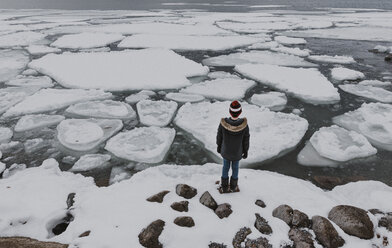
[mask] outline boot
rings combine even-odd
[[[230,190],[233,192],[239,192],[238,181],[238,179],[234,179],[232,176],[230,179]]]
[[[229,187],[229,179],[227,178],[221,178],[221,185],[219,189],[220,193],[228,193],[230,192]]]

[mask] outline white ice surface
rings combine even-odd
[[[364,80],[360,82],[359,81],[358,85],[365,85],[377,87],[391,86],[392,84],[390,81],[371,80]]]
[[[4,88],[0,89],[0,114],[2,114],[10,108],[16,104],[22,101],[28,96],[34,94],[40,88],[30,87],[7,87],[9,88]]]
[[[329,159],[320,155],[315,149],[309,141],[307,141],[304,148],[298,153],[297,158],[297,162],[301,165],[305,166],[318,167],[338,167],[341,162]]]
[[[59,123],[63,120],[65,119],[65,117],[61,115],[52,115],[38,114],[36,115],[26,115],[21,117],[16,124],[14,128],[15,132],[22,132],[32,130],[38,128],[50,126],[55,125]]]
[[[176,92],[176,93],[171,92],[167,94],[165,96],[167,99],[175,101],[180,103],[191,102],[200,102],[204,100],[206,98],[202,95],[195,94],[179,93]]]
[[[301,57],[306,57],[310,55],[310,50],[306,49],[301,49],[297,47],[294,48],[282,46],[276,46],[278,47],[273,47],[269,50],[281,53],[289,54],[294,55]]]
[[[265,33],[273,31],[281,30],[285,30],[290,28],[290,23],[283,21],[277,21],[275,22],[266,20],[265,22],[236,22],[226,21],[216,22],[217,26],[223,29],[232,31],[240,33],[250,34],[259,33]]]
[[[350,64],[355,63],[355,61],[352,57],[348,56],[342,56],[334,55],[336,56],[320,55],[312,55],[308,57],[308,59],[317,62],[325,63],[344,64]]]
[[[212,79],[227,78],[235,78],[239,77],[228,72],[222,71],[215,71],[213,72],[209,72],[207,76]]]
[[[339,85],[339,88],[346,92],[359,96],[372,100],[373,100],[385,103],[392,103],[392,92],[381,88],[368,85],[350,84],[346,84],[344,85]]]
[[[50,47],[45,45],[31,45],[27,47],[27,51],[32,55],[41,55],[49,53],[60,53],[61,51],[62,50],[54,47]]]
[[[283,45],[302,45],[307,43],[305,39],[301,38],[295,38],[284,36],[278,36],[274,37],[274,40]]]
[[[166,101],[160,100],[156,101],[148,100],[140,100],[136,105],[140,121],[143,125],[163,127],[168,125],[171,121],[177,109],[178,104],[173,101]]]
[[[137,92],[139,93],[132,94],[125,98],[125,101],[130,104],[134,104],[142,100],[146,100],[151,98],[150,97],[148,94],[141,93],[143,92]]]
[[[81,156],[79,160],[74,164],[70,171],[77,172],[81,172],[88,171],[101,168],[111,159],[111,156],[107,154],[88,154]]]
[[[298,98],[306,102],[314,104],[324,104],[336,102],[340,100],[340,96],[336,88],[328,81],[328,79],[315,68],[293,68],[271,65],[253,64],[236,65],[235,70],[245,76],[253,79],[261,83],[265,84],[293,95]]]
[[[21,71],[25,68],[29,61],[29,59],[26,53],[21,50],[0,50],[0,83],[11,79],[18,75]]]
[[[149,163],[158,163],[163,160],[170,148],[175,136],[175,130],[171,128],[151,127],[140,127],[132,130],[119,133],[108,141],[105,147],[105,149],[109,151],[118,157],[133,161]]]
[[[363,79],[365,76],[363,73],[358,71],[346,68],[340,67],[335,68],[331,69],[331,75],[332,79],[336,81],[353,80]]]
[[[30,63],[29,67],[49,76],[65,87],[76,88],[96,88],[113,91],[151,89],[173,89],[186,86],[190,84],[188,77],[204,75],[208,73],[208,68],[177,54],[172,51],[163,49],[144,49],[140,50],[111,52],[95,53],[65,53],[60,55],[50,54],[43,57]]]
[[[264,42],[256,43],[248,47],[250,49],[257,49],[255,50],[259,49],[262,50],[275,48],[279,46],[279,43],[275,41],[271,41],[269,42]]]
[[[10,128],[6,127],[0,127],[0,144],[5,143],[11,142],[10,141],[13,135],[13,131]]]
[[[19,76],[16,78],[6,82],[5,84],[8,85],[13,86],[17,86],[30,87],[30,86],[42,88],[49,88],[54,86],[54,85],[49,77],[45,76],[40,76],[36,77],[32,76],[19,77]]]
[[[27,46],[41,42],[42,42],[46,35],[36,32],[18,32],[16,33],[8,34],[0,36],[0,48],[8,48],[18,46]]]
[[[269,108],[271,110],[276,111],[280,111],[284,109],[286,104],[287,104],[287,98],[285,94],[280,92],[266,92],[268,93],[256,94],[252,95],[251,99],[250,97],[250,102],[253,104],[260,106]]]
[[[79,34],[74,34],[66,35],[62,36],[52,43],[51,46],[59,48],[80,49],[86,49],[106,46],[113,43],[120,41],[126,37],[119,34],[97,33],[81,33]]]

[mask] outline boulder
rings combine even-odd
[[[291,228],[288,234],[291,241],[292,240],[294,244],[294,247],[297,248],[315,248],[312,236],[308,231],[299,229],[300,228]]]
[[[79,235],[80,239],[82,237],[86,237],[90,235],[91,231],[89,230],[87,231],[86,231]]]
[[[364,239],[370,239],[374,237],[374,227],[372,222],[367,214],[367,211],[356,207],[345,205],[340,205],[333,208],[328,214],[328,218],[336,224],[346,233],[350,235],[358,237]]]
[[[370,209],[368,210],[371,214],[375,215],[379,214],[384,215],[385,213],[378,209]]]
[[[181,212],[188,212],[188,208],[189,202],[187,201],[181,201],[179,202],[175,202],[171,204],[171,208],[174,210]]]
[[[149,248],[161,248],[163,247],[161,243],[159,241],[159,237],[162,232],[164,228],[165,222],[159,219],[150,224],[145,228],[144,228],[138,236],[139,240],[139,243],[143,246]]]
[[[220,219],[225,218],[231,215],[232,211],[233,212],[231,208],[231,205],[227,203],[222,204],[218,205],[215,211],[216,214]]]
[[[273,232],[272,229],[268,223],[268,221],[266,220],[257,213],[254,215],[256,216],[256,220],[254,224],[255,228],[261,232],[263,234],[269,235],[270,234]]]
[[[266,238],[260,237],[256,239],[247,239],[245,243],[245,248],[272,248],[272,246]]]
[[[178,184],[176,187],[176,193],[180,196],[185,197],[183,198],[189,199],[193,198],[197,193],[197,189],[194,188],[186,184]]]
[[[313,216],[312,219],[312,228],[315,233],[316,237],[317,240],[326,248],[335,248],[340,247],[344,245],[345,241],[341,238],[336,230],[329,220],[321,216]]]
[[[317,175],[313,177],[313,180],[316,185],[324,189],[331,190],[336,186],[342,185],[346,184],[350,182],[354,182],[364,180],[366,180],[366,178],[362,176],[339,177],[329,176],[319,175]]]
[[[392,54],[390,54],[385,57],[385,61],[390,62],[392,62]]]
[[[298,210],[293,210],[292,226],[297,227],[309,228],[311,225],[311,221],[310,221],[308,216],[304,213]]]
[[[241,248],[241,245],[245,240],[248,235],[252,233],[251,229],[247,227],[244,227],[240,229],[235,235],[232,242],[234,248]]]
[[[292,224],[293,214],[293,210],[290,206],[286,205],[281,205],[274,209],[272,214],[273,216],[282,220],[288,224],[290,227]]]
[[[199,202],[205,206],[213,210],[214,211],[218,208],[216,201],[214,199],[208,191],[205,191],[200,198]]]
[[[211,248],[227,248],[227,246],[222,243],[221,245],[221,243],[211,242],[208,247]]]
[[[39,241],[34,239],[22,237],[0,237],[0,247],[5,248],[67,248],[68,246],[69,245],[52,242],[47,242]]]
[[[174,221],[175,224],[182,227],[191,227],[195,226],[195,223],[192,217],[186,216],[180,216],[182,217],[177,217]]]
[[[67,205],[67,209],[69,209],[73,206],[75,201],[74,202],[75,194],[76,193],[70,193],[68,196],[66,201]]]
[[[153,195],[146,199],[147,201],[152,202],[162,203],[165,196],[165,195],[169,193],[171,191],[168,191],[164,190],[166,191],[162,191],[154,195]]]
[[[378,225],[380,227],[385,227],[388,231],[392,232],[392,215],[388,215],[383,217],[379,220]]]
[[[267,207],[266,206],[266,204],[264,203],[265,202],[259,199],[257,200],[256,200],[255,204],[260,207],[263,208]]]

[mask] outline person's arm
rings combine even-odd
[[[221,124],[220,123],[218,128],[216,140],[217,148],[217,152],[220,153],[221,153],[221,149],[223,140],[223,132]]]
[[[243,158],[246,159],[248,155],[249,145],[250,135],[249,131],[249,127],[247,126],[244,131],[245,131],[245,133],[243,137]]]

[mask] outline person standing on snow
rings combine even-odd
[[[249,129],[246,118],[238,118],[242,112],[241,104],[237,101],[233,101],[230,105],[229,112],[231,116],[230,118],[222,118],[218,128],[216,142],[217,140],[217,152],[220,153],[223,158],[223,167],[221,181],[221,185],[219,189],[220,193],[239,192],[238,182],[239,162],[242,158],[246,159],[248,155],[249,143],[250,136]],[[232,169],[232,174],[229,185],[229,174],[230,166]]]

